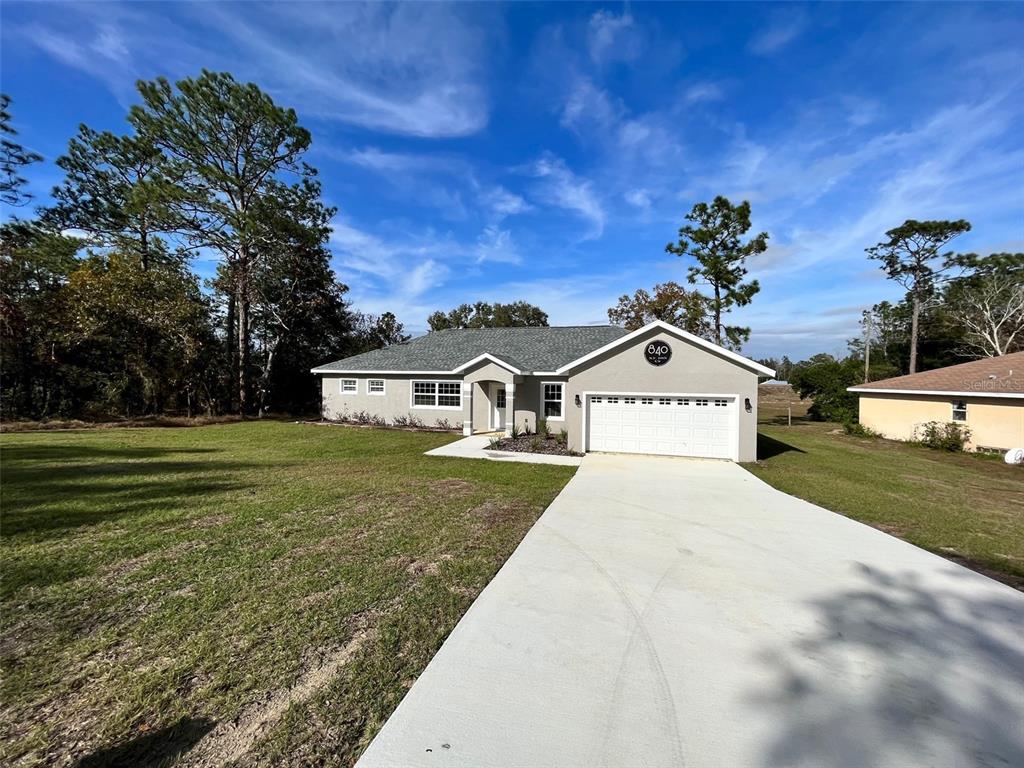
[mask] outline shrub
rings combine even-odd
[[[530,450],[535,451],[535,452],[540,450],[542,446],[543,441],[540,435],[535,435],[530,439],[529,444]]]
[[[920,444],[933,449],[954,452],[963,452],[965,444],[970,440],[970,430],[966,427],[954,422],[939,422],[933,421],[918,425],[915,430],[915,438]]]
[[[555,438],[558,444],[562,446],[567,445],[568,434],[567,430],[562,428]]]
[[[450,430],[454,428],[453,426],[447,418],[440,418],[435,423],[435,428],[445,430]]]
[[[414,415],[410,414],[407,418],[407,422],[409,427],[416,428],[424,428],[424,422],[419,418]]]
[[[522,434],[517,424],[513,422],[510,427],[509,432],[511,438],[516,439]]]
[[[379,415],[374,415],[370,417],[370,423],[375,426],[379,427],[383,427],[387,426],[387,422],[385,418]]]
[[[858,422],[850,420],[843,422],[844,429],[848,435],[865,438],[882,438],[881,433],[871,429]]]
[[[492,449],[500,449],[501,447],[502,436],[492,436],[489,441],[489,447]]]
[[[405,427],[409,426],[409,420],[407,416],[400,415],[394,417],[393,425],[397,427]]]
[[[539,419],[537,422],[537,434],[542,436],[544,438],[548,438],[550,434],[548,423],[546,419]]]

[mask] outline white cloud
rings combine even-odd
[[[724,99],[724,92],[721,85],[712,81],[700,81],[692,84],[686,88],[683,95],[683,99],[686,104],[690,105],[703,102],[712,102]]]
[[[513,239],[511,231],[494,226],[487,226],[478,238],[475,251],[477,263],[488,262],[500,262],[518,264],[522,262],[522,258]]]
[[[627,191],[624,195],[624,199],[633,206],[644,209],[650,208],[652,200],[650,191],[646,189],[638,188]]]
[[[798,37],[807,28],[807,19],[803,12],[793,11],[775,14],[773,19],[759,30],[749,43],[749,49],[753,54],[765,56],[771,55],[781,50]]]
[[[606,218],[604,209],[590,181],[577,176],[569,169],[564,160],[547,152],[531,166],[530,172],[543,181],[538,190],[543,201],[561,208],[572,211],[588,221],[592,227],[584,239],[597,239],[603,234]]]
[[[627,12],[620,15],[600,9],[592,15],[588,24],[587,36],[589,53],[592,60],[599,64],[611,61],[627,61],[637,58],[642,51],[642,35],[637,27],[631,14]]]
[[[299,14],[292,5],[220,4],[176,4],[171,6],[81,3],[21,30],[21,37],[62,62],[101,79],[121,98],[130,92],[135,79],[161,74],[171,77],[192,76],[202,67],[229,69],[240,79],[257,80],[278,100],[304,114],[386,132],[423,137],[466,136],[477,132],[487,125],[489,108],[483,68],[489,24],[473,22],[472,16],[488,16],[489,8],[469,13],[441,4],[303,4]],[[206,48],[205,38],[177,23],[178,19],[213,28],[217,35]]]
[[[501,184],[479,192],[480,201],[488,210],[492,221],[498,222],[510,216],[525,213],[533,209],[525,199],[501,186]]]

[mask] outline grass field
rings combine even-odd
[[[974,455],[945,453],[892,441],[857,438],[846,435],[838,425],[795,420],[792,427],[785,427],[784,411],[761,414],[769,422],[759,426],[759,461],[745,467],[778,489],[883,530],[1024,590],[1024,468],[1009,466],[998,460]]]
[[[423,457],[423,451],[453,439],[450,435],[308,425],[251,422],[183,429],[106,430],[0,436],[2,471],[2,713],[0,717],[0,763],[7,765],[165,765],[187,765],[256,764],[348,765],[367,744],[462,614],[574,471],[570,468]]]

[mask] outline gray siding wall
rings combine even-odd
[[[461,410],[411,407],[411,380],[437,380],[462,382],[462,376],[440,375],[397,375],[379,376],[364,374],[324,374],[321,381],[322,401],[322,415],[324,419],[336,420],[360,411],[382,417],[392,424],[396,416],[414,416],[428,426],[433,426],[440,420],[446,419],[454,427],[461,428],[462,422],[468,418],[469,400],[463,393],[463,406]],[[367,394],[367,379],[385,379],[385,392],[384,396]],[[357,394],[341,394],[341,379],[356,378],[358,389]]]
[[[752,461],[756,459],[757,428],[757,374],[714,353],[661,330],[654,330],[628,345],[588,362],[585,367],[575,370],[569,378],[565,399],[566,419],[570,448],[583,451],[582,421],[584,404],[575,406],[575,395],[594,391],[612,392],[695,393],[735,395],[739,397],[739,461]],[[654,366],[645,361],[644,350],[648,342],[660,338],[666,340],[672,348],[672,357],[664,366]],[[752,410],[748,414],[744,407],[744,398],[750,399]]]

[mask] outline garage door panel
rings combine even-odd
[[[689,396],[601,395],[598,401],[588,398],[587,450],[596,451],[663,454],[668,455],[728,458],[733,456],[738,426],[736,397],[709,398]]]

